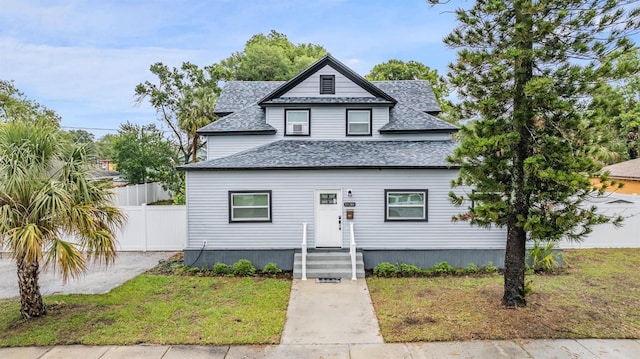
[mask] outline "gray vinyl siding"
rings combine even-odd
[[[311,107],[311,131],[309,139],[322,140],[369,140],[379,138],[383,139],[377,130],[386,124],[390,120],[388,116],[389,112],[387,107],[345,106],[335,107],[323,106]],[[372,136],[346,136],[346,114],[347,108],[352,109],[362,108],[365,109],[372,109]],[[266,114],[268,124],[276,128],[278,134],[282,136],[284,133],[285,120],[284,119],[285,108],[281,107],[268,107]]]
[[[239,135],[217,136],[207,136],[207,160],[225,157],[233,154],[247,150],[276,141],[282,138],[282,134],[277,134],[273,135]]]
[[[270,107],[266,109],[267,122],[277,130],[276,134],[270,135],[241,135],[207,136],[207,156],[208,160],[227,156],[285,138],[290,138],[298,140],[402,140],[410,141],[415,140],[449,140],[451,135],[440,133],[406,134],[381,134],[377,131],[388,122],[388,107],[372,107],[372,136],[346,136],[346,108],[360,108],[356,106],[344,106],[340,107],[311,107],[311,136],[284,137],[284,107]]]
[[[302,223],[308,223],[308,238],[310,247],[314,247],[314,189],[343,189],[343,201],[356,201],[354,221],[343,220],[343,247],[349,247],[349,222],[354,223],[355,238],[359,249],[495,249],[504,248],[506,235],[504,230],[489,230],[472,227],[465,222],[451,223],[451,217],[460,211],[448,202],[449,182],[457,175],[455,170],[385,170],[237,171],[187,171],[188,248],[201,248],[206,239],[208,249],[282,249],[299,248],[302,240]],[[428,222],[384,222],[384,189],[428,189]],[[272,190],[272,223],[228,223],[228,194],[229,190]],[[354,193],[352,198],[346,197],[349,189]],[[343,219],[347,216],[343,207]]]
[[[374,96],[328,65],[327,65],[310,76],[292,89],[285,93],[280,97],[316,97],[320,96],[325,97],[374,97]],[[335,75],[335,94],[324,94],[320,95],[319,81],[320,75]]]

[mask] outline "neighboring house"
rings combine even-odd
[[[308,248],[313,251],[348,249],[352,223],[358,252],[363,254],[365,268],[372,268],[382,261],[408,263],[426,267],[444,261],[457,266],[465,266],[472,262],[480,265],[491,261],[501,266],[504,257],[505,231],[474,228],[467,223],[453,223],[451,218],[461,211],[449,202],[450,183],[457,175],[457,169],[451,168],[446,159],[458,144],[450,138],[459,128],[435,117],[441,111],[428,81],[368,81],[328,54],[287,82],[231,81],[226,83],[214,109],[220,119],[200,129],[198,133],[207,137],[207,160],[179,167],[186,171],[188,238],[184,252],[186,264],[211,265],[217,262],[231,263],[245,257],[260,267],[274,260],[283,269],[293,268],[294,252],[300,252],[303,235],[303,223],[307,223]]]
[[[115,171],[115,167],[111,160],[105,159],[98,159],[97,162],[101,169],[107,171]]]
[[[617,193],[624,194],[640,194],[640,159],[634,159],[603,167],[602,172],[610,172],[609,177],[612,179],[624,184],[622,188],[618,188],[612,185],[609,189]]]

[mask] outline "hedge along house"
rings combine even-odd
[[[289,81],[231,81],[226,83],[214,110],[222,118],[198,130],[199,135],[207,136],[207,160],[179,167],[186,171],[187,189],[188,242],[184,251],[186,263],[201,266],[222,262],[229,264],[243,258],[250,259],[258,268],[273,260],[282,269],[294,268],[294,253],[302,252],[303,237],[307,239],[306,250],[329,262],[325,265],[308,263],[310,277],[325,275],[330,268],[340,266],[334,257],[346,253],[354,241],[358,257],[368,269],[382,262],[401,262],[427,267],[444,260],[455,266],[465,266],[472,262],[480,265],[491,261],[501,266],[504,258],[505,233],[500,230],[486,230],[450,220],[460,210],[449,202],[450,181],[458,174],[445,160],[457,145],[451,138],[458,128],[435,117],[441,111],[428,81],[368,81],[328,54]],[[360,263],[358,276],[364,275]],[[295,263],[297,277],[300,265]]]

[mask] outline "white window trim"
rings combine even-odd
[[[257,190],[255,191],[229,191],[228,199],[229,215],[229,223],[236,223],[259,222],[272,222],[272,190]],[[236,195],[267,195],[267,205],[255,206],[233,206],[233,197]],[[267,208],[267,218],[260,217],[252,218],[234,218],[234,208]]]
[[[409,221],[424,222],[428,221],[428,189],[385,189],[384,195],[385,207],[385,222],[402,221],[406,222]],[[408,194],[423,194],[424,201],[422,205],[423,211],[423,216],[419,218],[417,217],[390,217],[389,214],[390,208],[395,207],[420,207],[419,205],[396,205],[389,205],[389,194],[397,194],[395,193]]]

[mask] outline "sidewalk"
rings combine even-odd
[[[190,359],[211,358],[215,359],[286,358],[341,358],[350,359],[403,358],[473,358],[484,359],[505,358],[562,359],[607,358],[634,359],[640,357],[640,340],[608,340],[587,339],[583,340],[527,340],[415,343],[379,344],[335,344],[228,346],[167,346],[147,345],[125,346],[67,346],[8,348],[0,349],[0,359],[61,359],[65,358],[100,359],[132,358],[149,359]]]

